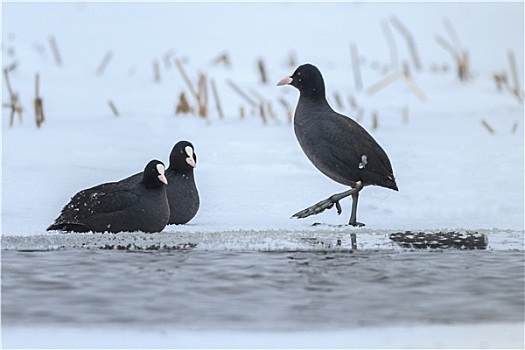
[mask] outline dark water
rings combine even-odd
[[[123,325],[146,327],[174,327],[192,329],[252,329],[275,330],[334,329],[369,325],[436,324],[524,321],[524,251],[391,251],[387,250],[343,252],[260,252],[181,250],[166,252],[143,252],[84,250],[71,250],[36,252],[2,251],[2,320],[4,326],[57,325]]]

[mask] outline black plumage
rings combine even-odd
[[[353,199],[352,213],[349,224],[356,226],[364,225],[357,221],[357,204],[359,192],[364,186],[375,185],[398,190],[389,159],[386,153],[367,131],[352,119],[334,111],[328,103],[326,97],[324,81],[320,71],[314,65],[306,64],[297,68],[292,76],[283,78],[277,85],[291,85],[297,88],[300,94],[294,117],[294,130],[299,143],[309,160],[325,175],[342,184],[350,186],[351,190],[336,194],[294,215],[301,218],[316,214],[336,205],[339,213],[341,212],[339,200],[351,195]]]
[[[197,214],[200,204],[199,194],[196,186],[194,174],[194,168],[196,167],[197,157],[192,143],[184,140],[176,143],[172,149],[169,158],[169,166],[166,170],[166,177],[168,181],[166,188],[168,200],[170,208],[170,215],[168,224],[186,224]],[[140,181],[142,173],[138,173],[123,181],[136,182]]]
[[[161,232],[167,224],[169,217],[169,205],[167,199],[165,169],[163,163],[157,160],[152,160],[146,166],[138,182],[130,182],[125,179],[121,181],[102,184],[79,192],[73,196],[69,203],[63,208],[59,216],[46,230],[55,230],[81,232],[117,232],[128,231]]]

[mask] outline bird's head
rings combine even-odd
[[[278,82],[277,86],[289,85],[293,86],[299,90],[301,94],[308,96],[325,96],[325,90],[324,81],[321,73],[318,68],[311,64],[303,64],[297,68],[291,76],[285,77]]]

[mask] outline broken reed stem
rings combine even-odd
[[[436,42],[452,55],[453,59],[456,63],[458,76],[461,81],[467,81],[471,76],[470,72],[469,55],[468,51],[462,48],[461,43],[459,37],[456,32],[448,18],[444,18],[442,22],[449,36],[453,43],[448,42],[442,37],[438,35],[435,38]]]
[[[401,77],[404,75],[402,71],[398,71],[393,73],[392,73],[387,76],[383,79],[377,83],[373,85],[367,89],[367,94],[371,95],[375,93],[383,88],[392,82]]]
[[[293,120],[293,114],[291,106],[288,103],[283,97],[279,97],[279,101],[281,104],[285,109],[287,113],[287,119],[289,124],[291,124]]]
[[[481,123],[487,130],[488,130],[490,134],[494,134],[495,132],[495,130],[483,119],[482,118]]]
[[[101,75],[103,74],[113,55],[113,51],[111,50],[109,50],[106,54],[96,70],[96,74],[100,76]]]
[[[426,97],[423,92],[418,86],[410,77],[408,72],[399,71],[392,73],[386,77],[382,80],[368,88],[367,91],[368,94],[373,94],[380,90],[397,79],[401,78],[415,95],[419,99],[422,101],[426,101]]]
[[[420,61],[413,36],[407,28],[396,16],[392,16],[391,21],[394,26],[399,31],[401,35],[403,35],[407,43],[408,48],[414,65],[417,71],[421,70],[421,65]]]
[[[342,110],[344,108],[342,100],[340,95],[337,91],[335,92],[334,93],[334,99],[338,109]]]
[[[520,97],[520,86],[519,81],[515,56],[513,51],[511,49],[508,53],[508,57],[510,66],[510,70],[513,82],[513,87],[512,92],[518,97]]]
[[[108,104],[114,115],[115,116],[119,117],[119,113],[117,109],[112,100],[108,100]]]
[[[226,83],[246,101],[253,107],[255,107],[258,105],[256,101],[255,101],[241,89],[230,79],[227,79]]]
[[[214,79],[210,79],[210,82],[212,93],[213,94],[216,105],[217,111],[220,119],[224,119],[224,116],[220,101],[218,93]]]
[[[160,65],[158,60],[154,60],[153,62],[154,80],[154,81],[158,83],[161,81],[160,70]]]
[[[198,87],[197,99],[198,107],[198,115],[203,118],[207,118],[208,112],[208,104],[207,83],[207,79],[205,74],[201,73],[199,74]]]
[[[10,103],[2,106],[12,109],[11,110],[9,122],[9,126],[12,127],[14,124],[14,118],[16,112],[19,116],[19,122],[22,123],[23,121],[22,117],[23,107],[20,105],[18,93],[13,92],[11,86],[9,78],[9,72],[7,68],[3,68],[3,73],[5,80],[7,89],[10,96]]]
[[[264,103],[260,103],[259,106],[259,113],[263,123],[265,126],[267,123],[267,118],[265,112]]]
[[[212,62],[213,65],[217,65],[221,63],[225,65],[226,67],[230,67],[231,64],[228,53],[224,52],[215,58]]]
[[[13,95],[13,93],[10,82],[9,77],[9,72],[7,68],[4,68],[3,71],[4,77],[6,84],[7,89],[10,96],[11,99]]]
[[[297,56],[295,52],[296,51],[290,51],[288,57],[288,62],[287,62],[290,67],[293,68],[297,67],[298,63],[297,62]]]
[[[398,67],[398,60],[397,47],[394,39],[393,34],[386,20],[381,21],[381,26],[389,48],[390,56],[390,69],[394,69]]]
[[[402,120],[403,124],[408,124],[409,118],[409,108],[406,104],[402,109]]]
[[[175,114],[177,115],[181,113],[188,114],[186,113],[191,113],[194,111],[193,110],[188,101],[184,92],[181,92],[180,96],[179,97],[179,102],[177,105],[175,110]]]
[[[183,66],[179,59],[175,59],[175,63],[180,73],[188,88],[192,94],[196,99],[198,99],[198,95],[191,82],[187,75]]]
[[[63,62],[59,51],[58,46],[56,39],[52,34],[48,39],[49,39],[49,43],[57,66],[62,66]]]
[[[494,74],[493,77],[495,81],[497,89],[497,90],[501,92],[503,89],[503,87],[508,87],[507,78],[506,72],[501,74]]]
[[[267,109],[268,113],[272,119],[278,121],[278,118],[273,109],[272,103],[268,101],[266,104]]]
[[[372,130],[377,130],[379,126],[378,119],[377,111],[373,111],[372,114]]]
[[[515,121],[512,127],[512,130],[511,130],[513,134],[516,133],[517,129],[518,129],[519,123],[517,120],[516,123]]]
[[[356,44],[353,41],[350,45],[350,49],[352,65],[352,70],[353,68],[355,86],[356,90],[361,91],[362,89],[362,78],[361,74],[359,58]]]
[[[348,101],[352,109],[356,109],[358,105],[357,101],[353,95],[349,95],[348,97]]]
[[[424,101],[426,100],[426,97],[422,90],[419,87],[410,77],[404,74],[402,76],[404,81],[405,81],[408,86],[412,91],[418,98],[419,100]]]
[[[39,77],[39,73],[36,73],[35,80],[35,97],[34,101],[35,117],[36,124],[39,129],[41,125],[44,121],[43,101],[41,97],[40,99],[39,92],[39,83],[40,79]]]
[[[468,80],[470,76],[469,63],[469,56],[467,51],[460,49],[456,50],[453,45],[446,41],[445,39],[436,34],[435,39],[437,43],[450,53],[457,66],[457,72],[459,79],[463,81]]]
[[[446,16],[442,21],[444,27],[456,48],[456,51],[461,51],[462,46],[458,35],[449,19]]]
[[[257,64],[260,77],[262,85],[263,84],[267,84],[268,81],[267,76],[264,60],[262,58],[258,60]]]
[[[245,117],[245,111],[244,106],[240,106],[239,110],[240,118],[240,119],[244,119]]]

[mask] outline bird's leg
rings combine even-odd
[[[324,210],[332,208],[335,205],[339,215],[342,211],[340,206],[339,201],[351,195],[357,194],[364,187],[360,181],[356,183],[356,187],[341,193],[335,194],[326,199],[319,202],[305,209],[294,214],[292,217],[303,218],[323,212]],[[357,203],[355,208],[357,210]],[[357,202],[354,200],[355,204]],[[354,213],[354,210],[351,212]]]
[[[356,226],[360,226],[358,227],[365,226],[365,224],[363,223],[357,222],[357,208],[359,193],[359,191],[353,194],[352,195],[352,201],[353,199],[352,205],[352,209],[351,216],[349,221],[349,225]]]

